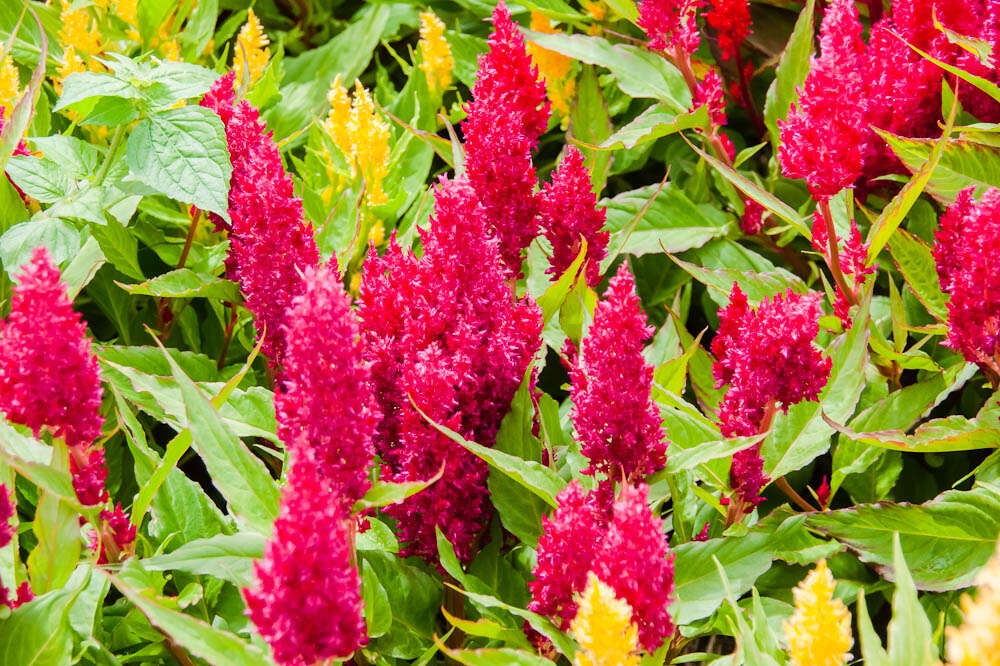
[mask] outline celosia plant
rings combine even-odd
[[[794,589],[795,611],[789,620],[784,623],[784,630],[787,638],[789,663],[795,666],[843,666],[848,663],[853,642],[850,625],[850,612],[840,599],[833,596],[835,581],[824,560],[821,560]]]
[[[640,662],[637,653],[637,627],[632,621],[632,612],[627,603],[616,597],[614,591],[590,572],[587,576],[587,584],[580,598],[578,611],[570,626],[572,632],[581,646],[574,659],[575,666],[603,666],[607,664],[617,664],[621,666],[635,666]]]

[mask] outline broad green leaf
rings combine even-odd
[[[914,433],[909,435],[900,430],[891,430],[856,432],[850,428],[832,423],[840,433],[852,439],[869,445],[906,452],[920,453],[964,451],[982,449],[992,449],[1000,447],[1000,424],[995,413],[991,413],[979,418],[970,419],[957,415],[934,419],[919,426]]]
[[[396,504],[434,484],[443,474],[445,466],[443,462],[441,467],[435,475],[423,481],[397,483],[380,481],[375,483],[355,505],[353,510],[357,511],[388,506],[392,504]]]
[[[702,246],[714,238],[724,236],[731,229],[731,223],[726,215],[712,206],[693,203],[679,187],[667,182],[657,191],[659,186],[653,185],[622,193],[610,199],[604,199],[599,203],[605,207],[607,219],[605,228],[612,234],[608,249],[608,257],[624,254],[640,255],[667,252],[675,253]]]
[[[150,77],[152,83],[145,91],[145,96],[154,108],[165,108],[170,107],[180,100],[201,96],[206,93],[218,77],[216,73],[204,67],[188,62],[163,61],[151,70]]]
[[[900,540],[900,536],[897,532],[893,537],[893,566],[896,588],[893,598],[893,616],[888,628],[888,647],[889,665],[894,666],[933,666],[938,663],[936,648],[933,641],[931,625],[918,599],[916,588],[903,554]]]
[[[107,97],[116,97],[128,100],[138,100],[141,95],[139,88],[112,74],[100,72],[76,72],[67,76],[63,82],[62,92],[52,111],[57,112],[70,107],[78,108],[80,102],[96,98]]]
[[[890,239],[889,246],[893,259],[913,293],[934,317],[941,322],[948,321],[946,298],[940,287],[935,263],[930,249],[923,241],[903,230],[897,230]]]
[[[488,619],[483,619],[476,621],[471,621],[453,616],[444,606],[442,612],[448,622],[466,635],[498,640],[513,646],[526,649],[532,649],[521,630],[509,628]]]
[[[0,238],[0,261],[10,276],[17,273],[21,267],[28,263],[32,253],[38,246],[45,246],[56,264],[62,264],[74,256],[81,247],[81,235],[73,225],[61,219],[45,217],[44,212],[41,217],[16,224],[7,229]]]
[[[631,149],[670,134],[687,129],[701,128],[707,126],[709,121],[707,108],[704,104],[693,111],[680,113],[667,109],[661,104],[655,104],[599,144],[599,149],[610,150],[623,148]]]
[[[945,143],[937,165],[926,184],[927,191],[943,202],[950,204],[961,190],[971,186],[990,187],[1000,187],[1000,152],[996,147],[961,139],[952,139]],[[907,168],[914,172],[931,159],[932,153],[939,141],[935,139],[916,139],[880,133]]]
[[[252,561],[262,558],[266,540],[264,536],[248,532],[229,535],[221,534],[188,542],[168,554],[163,554],[144,559],[142,563],[143,568],[150,571],[166,571],[175,570],[197,575],[211,575],[230,582],[239,587],[246,587],[251,583]]]
[[[230,176],[232,172],[224,127],[220,118],[210,110],[196,105],[162,110],[152,114],[132,130],[126,145],[126,161],[133,175],[145,185],[171,198],[217,214],[228,221],[228,197]]]
[[[392,627],[392,609],[389,604],[388,595],[385,589],[381,584],[373,570],[367,563],[361,562],[362,593],[367,630],[369,638],[376,638],[385,634]]]
[[[414,407],[430,425],[456,443],[462,446],[489,464],[490,468],[494,469],[508,477],[543,500],[552,508],[557,508],[556,496],[565,483],[554,470],[537,462],[523,459],[467,440],[456,432],[432,420],[410,400]]]
[[[601,37],[579,34],[570,35],[562,33],[548,34],[524,30],[527,40],[547,49],[557,52],[583,62],[608,68],[615,77],[622,91],[633,97],[657,99],[678,113],[684,113],[691,107],[691,96],[681,72],[658,54],[637,46],[622,44],[612,44]]]
[[[764,110],[764,117],[773,145],[777,148],[780,136],[777,120],[785,118],[798,95],[797,88],[802,85],[810,68],[814,37],[813,20],[815,0],[808,0],[804,9],[799,12],[797,20],[776,69],[775,78],[767,92]]]
[[[439,578],[428,574],[422,569],[383,551],[359,550],[358,555],[364,567],[370,567],[385,591],[392,611],[392,625],[389,631],[373,641],[370,647],[379,654],[402,659],[415,659],[427,650],[433,643],[433,636],[437,630],[436,619],[442,600],[442,586]]]
[[[264,465],[223,422],[217,409],[183,371],[172,357],[164,351],[172,370],[174,379],[180,387],[192,436],[192,445],[204,461],[215,486],[227,501],[230,511],[259,533],[267,535],[278,512],[279,488]]]
[[[132,581],[140,578],[123,569],[120,575],[104,574],[119,591],[143,613],[151,623],[184,649],[216,666],[248,666],[256,664],[267,666],[272,662],[257,648],[231,633],[214,627],[204,621],[178,611],[173,608],[176,602],[173,598],[159,596],[156,591],[135,586]],[[138,564],[133,561],[132,566],[139,568]]]
[[[988,560],[996,548],[996,535],[1000,532],[1000,487],[981,483],[968,491],[947,491],[933,500],[920,505],[886,502],[859,505],[854,507],[810,515],[807,521],[809,526],[837,539],[857,553],[860,560],[873,566],[882,576],[891,580],[896,578],[892,565],[892,544],[894,532],[898,534],[917,588],[930,591],[945,591],[959,589],[971,585],[977,572]]]
[[[71,176],[57,163],[45,157],[40,158],[32,155],[15,155],[9,159],[6,169],[8,175],[18,187],[31,197],[43,203],[53,203],[65,196],[69,191],[73,183]]]
[[[88,576],[84,576],[79,585],[52,590],[15,609],[7,619],[0,623],[0,663],[27,666],[42,666],[72,663],[73,638],[69,623],[70,610],[86,584]]]
[[[576,80],[577,94],[571,109],[570,137],[580,142],[579,148],[585,159],[585,165],[589,171],[593,190],[598,193],[603,191],[611,165],[612,155],[606,151],[594,149],[589,146],[601,146],[611,133],[613,128],[603,93],[600,86],[597,74],[593,66],[583,66]]]
[[[555,663],[537,655],[532,651],[519,650],[510,648],[482,649],[474,650],[451,650],[439,641],[438,646],[443,652],[456,662],[470,666],[551,666]]]
[[[803,294],[809,290],[799,277],[781,268],[771,271],[739,271],[731,269],[707,269],[682,260],[673,255],[669,256],[674,262],[698,281],[708,287],[708,295],[721,307],[727,306],[734,283],[737,283],[751,304],[756,304],[773,296],[784,293],[789,289],[796,293]]]
[[[750,590],[757,578],[770,568],[773,555],[768,549],[769,535],[752,532],[744,536],[713,539],[702,542],[689,542],[673,548],[675,579],[675,602],[671,614],[674,621],[680,626],[708,616],[715,612],[726,598],[726,592],[713,559],[717,559],[725,569],[731,589],[736,596],[740,596]]]
[[[839,339],[839,344],[830,354],[833,361],[828,381],[817,401],[805,401],[791,407],[786,414],[779,413],[775,416],[770,435],[763,441],[761,454],[765,462],[764,470],[773,480],[800,468],[828,449],[833,429],[824,419],[824,415],[835,420],[846,420],[853,412],[865,384],[864,369],[867,359],[868,326],[870,294],[863,298],[850,330]]]
[[[209,275],[201,274],[187,268],[181,268],[166,273],[139,284],[118,284],[131,294],[171,298],[185,298],[200,297],[217,299],[226,302],[236,303],[240,301],[239,285],[232,281]]]
[[[559,630],[548,618],[526,610],[514,607],[488,595],[479,594],[465,590],[459,590],[464,595],[476,603],[486,607],[504,610],[525,620],[535,630],[550,640],[555,648],[562,654],[568,658],[576,654],[577,648],[576,642],[567,635]]]
[[[704,443],[677,451],[671,451],[668,456],[666,469],[667,473],[674,473],[695,468],[710,461],[731,456],[735,453],[750,447],[762,440],[764,436],[758,435],[753,437],[722,439]]]

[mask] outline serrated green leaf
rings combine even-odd
[[[61,219],[42,216],[38,218],[16,224],[7,229],[0,238],[0,262],[9,275],[13,275],[30,260],[32,252],[39,246],[45,246],[57,265],[65,262],[74,256],[81,247],[81,235],[73,225]]]

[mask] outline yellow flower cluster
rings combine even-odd
[[[126,34],[132,40],[137,43],[141,40],[140,36],[137,29],[138,24],[137,7],[137,0],[115,0],[114,7],[115,15],[124,22],[130,26]]]
[[[562,118],[562,124],[565,129],[568,122],[569,105],[575,94],[575,78],[572,72],[573,60],[567,56],[544,48],[534,43],[528,42],[527,48],[539,70],[539,75],[545,79],[547,92],[553,111]],[[562,32],[553,26],[545,15],[537,11],[532,11],[530,27],[533,31],[552,34]]]
[[[850,624],[852,616],[842,601],[833,597],[835,582],[824,560],[819,563],[794,590],[795,610],[790,620],[783,624],[788,643],[789,663],[793,666],[842,666],[847,663],[853,642]]]
[[[270,42],[254,12],[250,8],[246,22],[239,32],[236,46],[233,53],[233,69],[236,75],[235,82],[237,86],[241,85],[244,75],[244,67],[246,67],[250,85],[259,80],[267,64],[270,54],[267,46]]]
[[[63,61],[57,69],[58,75],[54,82],[57,91],[61,91],[62,81],[72,73],[87,71],[88,67],[92,70],[100,69],[99,64],[89,58],[100,52],[102,36],[87,7],[72,10],[72,3],[67,0],[61,0],[60,27],[57,37],[64,50]]]
[[[388,199],[383,189],[383,181],[387,174],[390,153],[389,144],[390,131],[388,125],[376,112],[372,98],[360,82],[356,82],[353,101],[349,99],[347,90],[343,87],[339,74],[335,79],[328,94],[331,110],[322,125],[351,166],[352,176],[360,172],[366,186],[368,205],[378,205],[386,203]]]
[[[421,57],[420,69],[425,73],[428,86],[432,92],[439,92],[445,90],[451,84],[454,61],[449,44],[444,38],[445,25],[433,12],[424,12],[419,15],[421,20],[420,39],[418,46]]]
[[[617,598],[611,588],[599,580],[593,572],[589,572],[587,584],[579,601],[577,613],[570,626],[572,632],[583,649],[575,654],[574,666],[636,666],[639,662],[637,651],[637,627],[632,621],[632,611],[628,603]]]
[[[11,55],[9,53],[0,59],[0,118],[9,117],[20,95],[20,86],[18,69],[14,65]]]
[[[1000,548],[998,551],[979,574],[976,580],[978,590],[975,600],[968,595],[963,595],[961,602],[964,618],[961,628],[946,627],[948,662],[950,666],[1000,666]]]

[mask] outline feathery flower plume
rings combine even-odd
[[[0,58],[0,121],[4,116],[7,110],[12,111],[15,104],[20,96],[20,88],[19,73],[17,68],[14,64],[10,53]]]
[[[971,187],[960,192],[956,200],[943,216],[935,238],[933,253],[942,290],[951,295],[948,303],[949,323],[948,345],[960,353],[966,360],[977,364],[995,386],[1000,382],[1000,276],[995,269],[995,258],[1000,250],[1000,190],[990,187],[977,202]]]
[[[638,24],[645,32],[649,38],[649,48],[656,51],[664,51],[675,48],[689,55],[696,51],[700,42],[700,34],[698,30],[696,19],[697,10],[705,4],[704,0],[641,0],[638,4]]]
[[[345,514],[342,501],[334,498],[328,482],[306,458],[293,458],[272,534],[265,547],[263,559],[254,563],[255,580],[251,587],[243,590],[248,615],[266,642],[271,646],[275,660],[282,665],[314,664],[331,659],[345,659],[368,642],[364,619],[359,573],[353,562],[353,528],[350,515]]]
[[[58,34],[59,43],[64,47],[72,47],[76,53],[84,57],[88,57],[97,54],[102,50],[101,43],[102,36],[92,16],[86,7],[72,9],[72,3],[67,0],[61,0],[60,27]]]
[[[270,54],[268,48],[269,40],[252,8],[249,8],[246,22],[241,29],[237,38],[237,43],[233,51],[233,71],[235,75],[234,83],[238,86],[242,84],[244,76],[248,76],[250,86],[258,81],[267,65]]]
[[[850,613],[842,601],[833,597],[835,582],[823,559],[816,566],[793,591],[795,610],[791,618],[782,624],[789,644],[788,653],[791,666],[844,666],[850,657],[849,651],[853,643],[850,622]]]
[[[124,511],[119,503],[115,505],[113,511],[104,510],[99,514],[102,522],[101,528],[102,532],[96,540],[95,547],[100,548],[98,564],[105,564],[109,562],[117,562],[121,560],[123,553],[129,552],[137,534],[136,526],[132,524],[128,515]]]
[[[285,171],[275,141],[259,119],[258,111],[245,100],[234,106],[234,73],[230,72],[216,81],[200,104],[219,114],[226,128],[227,141],[233,167],[229,196],[230,226],[213,214],[216,226],[229,230],[230,248],[226,263],[229,279],[239,280],[249,310],[256,316],[258,338],[264,338],[262,349],[274,371],[282,367],[285,342],[284,326],[286,309],[301,290],[301,271],[318,263],[319,255],[310,224],[304,219],[301,200],[294,196],[292,181]]]
[[[764,207],[755,200],[748,197],[744,199],[744,212],[739,221],[739,225],[744,234],[752,236],[758,234],[763,228],[763,216],[766,211]]]
[[[362,359],[359,326],[334,264],[306,268],[304,274],[304,291],[294,299],[286,317],[285,383],[275,396],[279,437],[293,456],[301,456],[303,451],[311,450],[311,464],[317,465],[316,475],[334,489],[346,512],[371,486],[367,473],[373,458],[372,436],[377,420],[375,400],[371,390],[369,366]]]
[[[102,393],[98,363],[86,334],[86,326],[74,309],[47,250],[39,246],[33,253],[31,261],[18,274],[9,317],[0,324],[0,408],[11,422],[31,427],[36,437],[44,427],[64,440],[69,449],[74,487],[82,504],[97,504],[105,501],[104,480],[107,473],[101,447],[90,448],[100,435],[103,421],[100,411]]]
[[[421,57],[420,69],[424,72],[429,88],[433,93],[443,92],[451,85],[454,60],[450,46],[444,37],[445,25],[433,12],[427,11],[420,14],[421,23],[418,47]]]
[[[656,651],[671,634],[674,628],[668,611],[674,588],[673,556],[669,551],[661,519],[653,514],[648,505],[648,488],[644,483],[637,486],[625,485],[614,503],[612,519],[590,568],[600,580],[608,582],[618,598],[628,603],[633,612],[633,620],[637,623],[640,642],[648,654]]]
[[[739,56],[739,50],[744,41],[751,32],[751,19],[748,0],[712,0],[710,10],[705,13],[706,22],[716,31],[722,60],[731,60]]]
[[[114,5],[114,11],[116,16],[132,28],[127,34],[134,41],[139,41],[140,37],[136,29],[138,25],[137,6],[137,0],[115,0]]]
[[[600,280],[599,263],[605,257],[609,233],[601,230],[605,223],[605,210],[597,207],[597,200],[592,190],[589,171],[584,165],[581,153],[574,147],[570,147],[552,176],[551,182],[544,185],[541,192],[539,211],[540,226],[554,249],[547,272],[557,278],[563,274],[577,257],[581,248],[581,238],[587,241],[586,268],[587,284],[594,288]]]
[[[666,462],[666,442],[658,409],[651,397],[653,369],[643,358],[644,341],[651,337],[653,329],[648,326],[627,265],[623,262],[616,276],[612,278],[604,298],[597,306],[589,333],[582,343],[582,351],[576,367],[571,373],[573,406],[572,418],[580,439],[582,452],[591,460],[586,473],[602,472],[612,479],[639,480],[663,468]]]
[[[532,42],[527,44],[527,49],[545,82],[552,110],[562,119],[563,130],[567,127],[569,115],[569,105],[575,95],[575,79],[572,75],[573,61],[570,57],[542,47]],[[549,34],[561,33],[544,14],[536,10],[532,10],[530,27],[533,31]]]
[[[716,358],[713,374],[719,387],[730,384],[719,410],[722,432],[725,437],[753,436],[769,425],[764,420],[777,405],[787,412],[788,407],[804,400],[816,400],[827,381],[833,361],[814,346],[820,313],[820,298],[818,294],[798,295],[789,290],[764,301],[755,309],[751,309],[743,291],[734,283],[729,305],[719,312],[720,327],[712,343],[712,351]],[[759,456],[759,444],[734,455],[730,481],[741,502],[755,505],[760,502],[759,492],[767,480],[762,471],[763,462]]]
[[[331,109],[322,125],[350,165],[352,177],[360,171],[366,186],[366,200],[369,205],[379,205],[387,202],[388,198],[381,185],[388,172],[390,130],[388,124],[376,112],[372,98],[366,89],[357,80],[352,104],[349,100],[347,90],[342,86],[339,73],[332,84],[327,97]]]
[[[693,96],[693,109],[703,104],[707,106],[712,123],[719,126],[725,125],[727,121],[727,115],[725,109],[725,100],[721,77],[715,68],[708,70],[702,80],[698,84]],[[730,155],[730,162],[733,156]]]
[[[537,563],[533,573],[535,579],[528,583],[532,596],[528,610],[550,617],[565,631],[578,612],[575,594],[584,589],[591,566],[606,531],[610,516],[608,498],[603,498],[597,493],[584,491],[579,481],[573,481],[563,488],[557,496],[558,507],[551,516],[542,518],[542,530],[537,549]]]
[[[467,105],[467,117],[462,126],[466,156],[466,176],[485,210],[488,232],[498,239],[503,260],[513,274],[518,275],[521,270],[523,252],[537,233],[538,196],[534,192],[537,183],[531,153],[547,126],[550,110],[544,83],[527,52],[524,39],[502,0],[493,11],[494,30],[489,37],[489,52],[480,56],[476,82],[473,89],[473,101]]]
[[[792,178],[804,178],[815,199],[828,199],[844,188],[852,186],[861,174],[869,130],[867,124],[867,103],[862,72],[864,44],[861,35],[861,26],[853,0],[831,0],[822,22],[820,56],[811,58],[811,67],[797,100],[786,119],[778,121],[781,137],[779,156],[784,176]]]
[[[541,319],[537,306],[527,299],[515,300],[507,281],[510,274],[501,261],[497,240],[486,235],[486,217],[474,191],[463,178],[439,183],[430,228],[421,234],[423,253],[419,259],[402,251],[393,239],[384,258],[370,251],[360,286],[360,312],[366,356],[372,363],[372,374],[382,416],[375,447],[383,462],[383,478],[399,482],[429,479],[444,467],[443,476],[429,488],[386,511],[397,520],[405,555],[420,555],[430,562],[437,562],[435,526],[439,526],[464,562],[471,559],[492,513],[486,486],[487,467],[481,460],[437,431],[415,408],[414,404],[432,419],[483,445],[490,446],[539,342]]]
[[[636,625],[632,621],[632,610],[626,602],[616,597],[613,590],[601,581],[592,572],[587,575],[587,583],[579,602],[579,608],[570,628],[582,649],[575,654],[574,666],[637,666],[639,662]]]
[[[961,627],[945,627],[947,639],[946,652],[949,666],[995,666],[1000,664],[1000,552],[997,552],[976,577],[977,594],[974,600],[969,594],[962,595],[961,606],[964,619]]]

